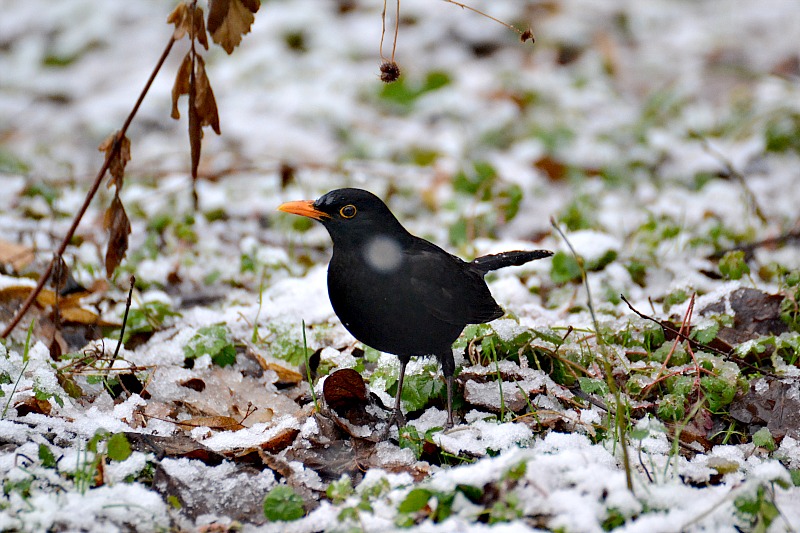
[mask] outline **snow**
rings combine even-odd
[[[452,80],[445,90],[425,92],[410,106],[396,109],[379,95],[380,2],[356,2],[349,12],[341,1],[295,0],[263,3],[251,31],[230,58],[214,46],[205,58],[222,120],[222,137],[206,132],[201,163],[194,242],[149,226],[159,216],[182,222],[191,209],[184,96],[181,122],[168,119],[171,85],[188,42],[179,41],[129,130],[133,156],[121,194],[133,226],[128,257],[142,288],[134,292],[134,309],[156,301],[179,313],[140,346],[124,349],[112,369],[134,366],[147,383],[148,398],[135,394],[113,399],[78,370],[74,376],[86,394],[75,400],[65,392],[52,361],[48,337],[36,335],[24,362],[25,322],[0,349],[1,475],[5,482],[32,482],[29,496],[11,488],[0,503],[0,530],[164,530],[224,523],[244,492],[257,503],[279,480],[269,468],[245,476],[231,460],[216,466],[140,452],[105,465],[105,485],[81,492],[71,477],[87,441],[100,430],[191,437],[214,451],[229,452],[260,446],[285,430],[299,430],[297,440],[308,441],[322,431],[298,389],[280,389],[275,371],[263,371],[242,346],[257,332],[267,355],[276,336],[296,343],[301,322],[309,326],[308,344],[330,367],[353,368],[361,362],[351,354],[354,341],[338,322],[327,298],[325,267],[331,247],[323,227],[297,232],[274,210],[282,201],[313,197],[338,186],[364,186],[387,198],[403,224],[464,257],[532,247],[568,251],[548,225],[579,197],[588,226],[566,231],[570,242],[589,264],[613,252],[618,260],[587,276],[602,327],[626,324],[632,314],[614,298],[624,293],[641,312],[684,317],[689,301],[662,310],[661,298],[675,290],[698,291],[696,311],[744,286],[776,292],[779,279],[717,280],[711,253],[739,243],[771,238],[796,228],[798,197],[796,151],[766,152],[764,131],[770,120],[800,112],[797,67],[777,67],[798,57],[800,14],[795,0],[674,2],[568,0],[551,5],[503,0],[478,7],[501,19],[532,24],[538,43],[521,46],[505,28],[446,2],[405,0],[397,53],[408,87],[419,86],[431,70],[443,70]],[[747,445],[718,445],[689,459],[674,452],[667,428],[651,417],[637,421],[635,429],[648,435],[631,443],[635,496],[627,488],[619,449],[610,439],[593,442],[608,417],[601,409],[566,406],[571,394],[540,370],[502,361],[501,371],[520,377],[502,384],[505,403],[524,389],[545,392],[517,399],[556,416],[572,433],[498,416],[502,405],[496,381],[466,381],[464,388],[482,403],[455,428],[432,436],[442,450],[475,462],[456,466],[430,466],[426,480],[382,469],[417,464],[412,452],[388,440],[375,445],[376,460],[345,505],[323,501],[303,519],[287,524],[244,524],[244,531],[316,531],[355,526],[374,532],[396,529],[397,505],[416,484],[448,492],[458,485],[503,484],[508,470],[524,461],[527,471],[515,490],[526,515],[539,517],[548,529],[599,531],[611,508],[628,520],[617,531],[727,531],[748,526],[735,512],[733,501],[769,485],[780,513],[770,531],[800,527],[800,490],[779,487],[800,464],[800,444],[787,435],[771,455]],[[0,25],[0,182],[0,239],[35,247],[39,272],[71,222],[102,159],[95,146],[123,122],[172,30],[164,23],[169,7],[155,0],[132,2],[5,2]],[[530,328],[569,336],[562,348],[538,338],[531,343],[540,350],[583,350],[595,331],[582,286],[553,286],[547,260],[491,274],[490,291],[511,316],[492,323],[492,331],[506,343]],[[495,167],[500,185],[516,184],[524,193],[518,216],[479,233],[465,247],[448,246],[448,229],[460,217],[493,216],[498,206],[453,191],[450,177],[480,159]],[[112,194],[103,185],[66,257],[75,278],[88,287],[103,277],[103,211]],[[157,463],[172,478],[219,499],[204,513],[188,520],[151,487],[126,480]],[[184,347],[200,327],[224,322],[240,349],[234,367],[218,368],[206,354],[185,369]],[[451,518],[439,524],[423,519],[417,531],[526,531],[533,523],[478,524],[478,506],[457,493]],[[242,419],[246,429],[227,432],[198,428],[185,434],[171,421],[199,414]],[[756,249],[750,266],[800,268],[796,245]],[[120,321],[128,276],[121,272],[97,301],[104,318]],[[355,524],[340,520],[339,512],[388,479],[388,487]],[[446,423],[446,411],[431,406],[410,422],[421,435]],[[289,463],[298,485],[322,491],[328,482],[297,461]],[[51,413],[15,416],[18,401],[48,395]],[[740,181],[726,175],[729,166],[740,173],[768,219],[756,217]],[[75,350],[110,356],[117,341],[104,338]],[[35,286],[33,279],[0,274],[0,290]],[[774,356],[774,373],[796,381],[800,368]],[[57,470],[40,465],[39,444],[63,457]],[[627,267],[633,260],[646,266],[644,287],[634,284]],[[376,367],[388,375],[400,366],[395,356],[384,354]],[[292,51],[285,42],[289,33],[301,33],[306,52]],[[498,368],[464,368],[462,351],[455,354],[461,369],[491,378]],[[539,163],[548,159],[566,167],[564,175],[549,175]],[[376,378],[368,386],[388,406],[394,401]],[[381,268],[392,268],[391,254],[381,245],[374,256]],[[32,185],[52,187],[57,199],[25,192]],[[431,165],[414,163],[415,150],[437,154]],[[713,360],[721,376],[736,380],[736,369]],[[677,230],[667,237],[648,229],[649,221]],[[281,184],[280,167],[293,166],[293,181]],[[422,372],[429,359],[409,363],[409,375]],[[190,378],[203,381],[203,392],[184,386]],[[213,211],[223,211],[225,220],[205,219]],[[37,327],[49,318],[36,309]],[[692,324],[709,323],[695,312]],[[737,347],[742,356],[756,341]],[[259,410],[245,418],[250,403]]]

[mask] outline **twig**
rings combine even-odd
[[[130,125],[153,82],[168,56],[175,41],[172,35],[165,49],[145,85],[128,117],[119,131],[112,147],[108,152],[104,161],[82,205],[48,266],[40,277],[36,286],[23,303],[20,309],[5,328],[0,337],[5,338],[9,335],[28,311],[44,287],[51,275],[57,258],[63,255],[72,239],[82,219],[99,188],[112,161],[118,154],[122,141]]]
[[[624,295],[620,294],[621,300],[626,303],[630,310],[640,317],[658,324],[663,330],[667,331],[688,342],[702,349],[732,360],[738,364],[745,366],[760,373],[765,376],[779,378],[779,375],[767,371],[742,359],[733,354],[713,347],[707,344],[701,343],[696,340],[692,339],[687,335],[669,325],[666,321],[662,321],[642,313],[633,307],[631,303],[626,299]]]
[[[748,202],[754,213],[758,217],[761,222],[766,224],[768,220],[760,206],[754,194],[747,184],[745,178],[742,173],[735,169],[731,161],[721,152],[712,145],[707,138],[698,132],[694,131],[690,131],[690,136],[700,140],[706,150],[718,159],[721,164],[725,167],[725,171],[732,177],[738,181],[744,192]]]
[[[794,230],[778,236],[768,238],[758,241],[733,247],[716,252],[707,257],[710,259],[721,259],[728,251],[743,251],[746,257],[752,256],[753,252],[757,249],[762,247],[780,245],[785,244],[791,241],[796,241],[800,240],[800,230]]]
[[[130,279],[130,286],[127,298],[126,303],[119,339],[114,353],[113,360],[116,360],[123,342],[129,310],[131,306],[132,300],[132,293],[134,288],[135,282],[135,276],[131,274]]]
[[[523,31],[510,24],[496,18],[480,10],[454,0],[443,0],[444,2],[449,3],[462,8],[462,9],[466,9],[478,14],[498,23],[515,32],[526,40],[529,38],[533,41],[534,39],[530,29]]]

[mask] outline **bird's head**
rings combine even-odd
[[[295,201],[282,204],[277,208],[281,211],[311,218],[320,222],[326,227],[335,245],[341,243],[361,243],[380,235],[387,235],[399,240],[404,239],[408,234],[383,201],[373,194],[365,190],[352,188],[344,188],[330,191],[315,201]]]

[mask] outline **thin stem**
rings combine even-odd
[[[153,82],[168,56],[175,41],[172,35],[157,64],[152,72],[134,106],[120,130],[112,147],[109,151],[83,203],[50,263],[40,277],[36,286],[23,303],[20,309],[5,328],[0,337],[7,338],[28,311],[45,286],[53,271],[55,263],[64,253],[102,182],[113,158],[117,156],[123,139],[130,125]]]
[[[126,325],[128,317],[129,310],[131,306],[132,300],[132,293],[134,288],[135,282],[135,276],[131,274],[130,279],[130,286],[128,294],[120,333],[120,337],[115,350],[113,359],[116,360],[123,342]]]

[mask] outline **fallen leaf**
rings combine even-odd
[[[128,247],[128,236],[131,232],[131,227],[130,222],[118,194],[115,194],[111,204],[105,214],[104,219],[104,229],[108,230],[110,235],[105,261],[106,270],[108,279],[112,277],[114,271],[121,262],[124,257]]]
[[[292,444],[299,433],[299,429],[293,428],[286,428],[274,436],[269,440],[260,444],[261,449],[269,453],[278,453]]]
[[[30,413],[49,415],[52,407],[49,401],[45,400],[40,400],[33,396],[27,398],[14,405],[18,417],[22,417]]]
[[[33,248],[31,247],[14,243],[0,239],[0,264],[7,265],[11,265],[15,272],[19,272],[32,263],[35,257]]]
[[[323,385],[323,396],[328,406],[337,411],[355,406],[364,406],[367,402],[368,392],[362,376],[356,371],[352,369],[341,369],[331,374],[325,381]]]
[[[209,11],[207,27],[214,41],[225,49],[228,54],[232,53],[235,47],[239,45],[243,35],[249,32],[254,19],[254,15],[260,7],[260,0],[209,0]]]
[[[205,417],[197,417],[176,422],[176,424],[183,427],[183,429],[190,429],[198,427],[207,427],[213,430],[222,431],[236,431],[246,428],[239,421],[231,417],[225,416],[209,416]]]

